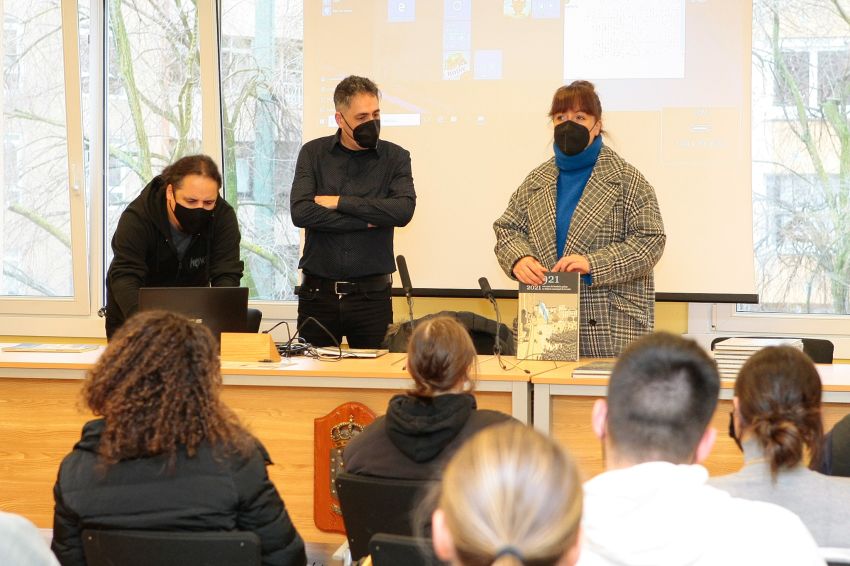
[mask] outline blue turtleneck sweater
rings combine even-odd
[[[556,215],[556,239],[558,258],[562,258],[572,217],[599,156],[602,146],[602,136],[597,136],[593,142],[587,148],[577,155],[571,156],[566,155],[554,143],[555,161],[559,171],[557,182]]]

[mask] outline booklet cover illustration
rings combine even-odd
[[[517,357],[521,359],[575,361],[579,356],[579,273],[547,272],[543,285],[529,285],[520,283],[518,302]]]

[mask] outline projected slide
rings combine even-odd
[[[310,139],[335,132],[332,91],[341,78],[354,73],[375,79],[382,91],[382,136],[411,151],[418,201],[413,223],[396,233],[396,249],[406,254],[416,287],[474,289],[479,276],[488,276],[494,288],[517,289],[495,262],[492,223],[504,210],[511,195],[530,170],[552,156],[552,129],[547,114],[555,88],[578,78],[594,82],[602,100],[605,142],[640,169],[657,191],[668,235],[666,252],[657,270],[657,290],[671,292],[720,291],[753,292],[752,272],[725,274],[693,258],[723,249],[740,258],[719,258],[717,264],[751,265],[751,221],[749,143],[750,3],[733,0],[325,0],[305,3],[304,139]],[[716,233],[716,222],[733,228]]]
[[[564,78],[603,79],[634,79],[683,78],[685,47],[685,8],[683,0],[662,0],[623,2],[608,2],[596,0],[573,0],[565,5],[564,22]]]

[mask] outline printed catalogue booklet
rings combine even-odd
[[[545,276],[545,282],[541,285],[520,284],[518,299],[517,347],[517,357],[521,359],[575,361],[579,356],[579,273],[547,272]]]

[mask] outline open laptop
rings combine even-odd
[[[248,287],[144,287],[139,289],[139,311],[156,310],[164,310],[182,314],[195,321],[206,325],[219,341],[221,332],[247,332]]]

